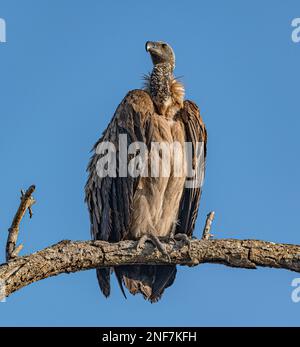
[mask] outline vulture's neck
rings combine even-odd
[[[171,96],[171,82],[174,77],[173,74],[173,69],[171,64],[165,63],[156,64],[153,68],[150,78],[150,92],[151,96],[156,103],[163,103],[168,100]]]
[[[173,74],[174,69],[172,65],[167,63],[155,64],[150,75],[145,77],[146,81],[146,89],[149,93],[154,104],[155,104],[158,114],[165,116],[171,119],[183,105],[184,95],[184,88],[182,84],[176,80]]]

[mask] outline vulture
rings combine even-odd
[[[202,161],[198,168],[198,173],[203,176],[205,168],[207,133],[198,108],[194,101],[184,100],[185,92],[183,84],[174,76],[175,62],[175,54],[170,45],[161,41],[156,42],[146,41],[146,51],[150,54],[153,65],[152,72],[145,77],[145,88],[129,91],[117,108],[113,117],[108,126],[93,148],[93,154],[88,165],[88,178],[85,188],[85,200],[89,210],[92,238],[113,243],[123,240],[138,240],[138,247],[142,247],[146,241],[150,241],[164,254],[166,253],[161,240],[171,241],[177,238],[188,241],[192,236],[197,216],[201,193],[201,185],[192,184],[188,186],[187,155],[178,156],[175,150],[167,157],[171,165],[178,159],[183,169],[181,175],[175,175],[174,169],[170,169],[168,175],[163,175],[161,170],[155,175],[140,175],[120,174],[118,154],[125,149],[118,143],[121,135],[126,136],[128,148],[133,143],[144,143],[149,151],[144,167],[151,167],[151,143],[179,143],[183,145],[190,142],[192,150],[192,166],[197,165],[197,143],[202,144]],[[116,266],[112,269],[108,268],[100,268],[96,270],[99,286],[106,298],[110,295],[110,275],[114,271],[122,292],[126,298],[124,286],[133,294],[142,294],[145,299],[153,303],[160,299],[165,289],[173,284],[176,274],[176,265],[148,265]],[[108,142],[114,146],[116,157],[116,169],[113,175],[100,175],[97,164],[106,153],[98,153],[99,145]],[[165,160],[159,151],[158,159],[162,165]]]

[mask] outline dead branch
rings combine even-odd
[[[27,256],[15,258],[4,264],[0,265],[0,282],[5,284],[5,292],[6,296],[34,282],[63,273],[69,273],[101,267],[109,267],[121,265],[148,264],[164,265],[168,264],[193,266],[204,263],[217,263],[240,268],[254,269],[258,266],[277,268],[300,272],[300,245],[278,244],[256,240],[218,239],[220,240],[191,240],[190,245],[181,242],[164,244],[169,255],[170,261],[148,242],[142,251],[137,250],[137,241],[122,241],[114,244],[101,241],[72,241],[64,241]]]
[[[6,247],[6,260],[8,261],[13,258],[16,257],[23,247],[23,245],[16,246],[17,241],[19,232],[19,228],[21,221],[25,214],[28,208],[29,212],[30,218],[32,217],[32,212],[31,208],[35,201],[32,196],[35,189],[34,184],[28,188],[26,192],[21,191],[21,200],[20,205],[15,215],[11,226],[8,231],[8,237]]]
[[[121,265],[148,264],[163,265],[171,264],[193,266],[204,263],[217,263],[232,267],[254,269],[258,266],[285,269],[300,272],[300,246],[288,244],[278,244],[256,240],[248,240],[228,239],[210,240],[210,229],[214,213],[208,214],[202,240],[192,239],[188,244],[184,241],[163,243],[168,256],[162,254],[148,241],[143,249],[137,247],[138,241],[122,241],[118,243],[109,243],[102,241],[62,241],[52,246],[26,256],[16,257],[23,245],[16,247],[19,225],[27,209],[31,207],[34,201],[31,195],[35,189],[32,185],[21,198],[21,203],[11,226],[7,243],[7,262],[0,265],[0,296],[8,296],[14,292],[34,282],[64,273],[68,273],[104,267],[111,267]]]
[[[214,235],[210,234],[211,227],[215,214],[214,210],[207,215],[207,216],[205,225],[202,236],[202,239],[207,240],[209,240]]]

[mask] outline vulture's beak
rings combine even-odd
[[[145,45],[145,47],[146,51],[151,53],[152,50],[153,52],[153,48],[154,50],[156,46],[155,42],[149,41],[147,41]]]

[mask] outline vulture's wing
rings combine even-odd
[[[203,152],[202,160],[198,161],[199,168],[198,175],[204,177],[205,165],[206,151],[207,135],[205,127],[198,108],[196,104],[190,101],[185,101],[183,109],[180,116],[185,125],[186,137],[186,142],[191,142],[193,149],[193,168],[195,169],[197,160],[196,143],[203,143]],[[178,224],[175,233],[183,233],[189,236],[192,235],[196,220],[201,196],[201,187],[196,186],[192,188],[185,188],[181,200],[178,219]]]
[[[111,242],[117,242],[125,238],[129,228],[134,193],[138,183],[139,178],[133,178],[132,176],[124,177],[119,177],[118,171],[119,165],[119,134],[126,134],[128,147],[132,142],[138,141],[148,143],[150,129],[149,115],[153,113],[153,104],[150,97],[145,91],[139,90],[129,92],[118,107],[112,120],[103,135],[94,147],[94,153],[88,166],[89,177],[85,188],[86,200],[90,214],[91,232],[93,239],[98,240],[103,240]],[[97,154],[97,146],[107,140],[114,145],[116,149],[116,177],[100,177],[97,173],[97,162],[103,155]],[[110,274],[110,269],[103,268],[97,270],[97,275],[101,289],[107,297],[110,292],[110,286],[109,282]]]

